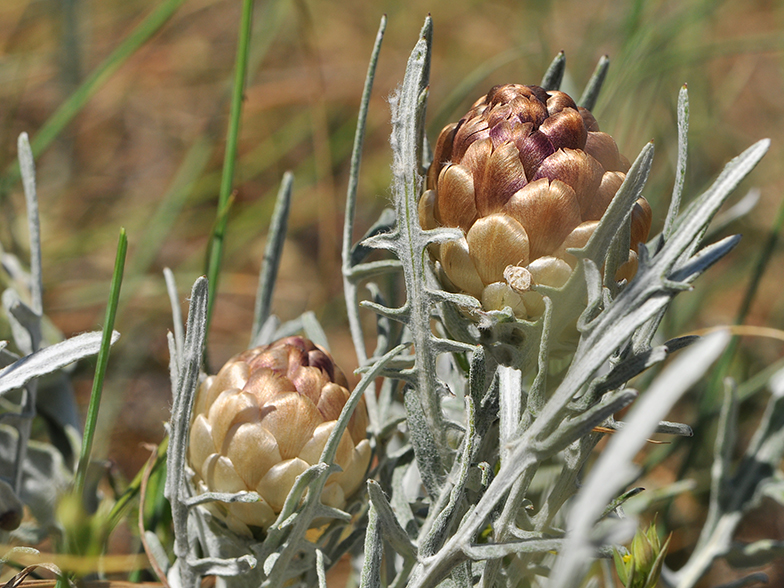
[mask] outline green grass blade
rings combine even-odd
[[[218,214],[211,238],[207,255],[207,273],[209,285],[206,332],[208,332],[217,289],[219,273],[226,228],[228,208],[234,176],[234,170],[237,157],[237,147],[243,98],[246,80],[252,25],[253,0],[243,0],[243,8],[241,20],[230,117],[218,207]]]
[[[117,310],[127,249],[127,236],[123,227],[120,232],[113,275],[111,284],[110,295],[104,322],[102,343],[98,355],[95,375],[87,415],[81,452],[74,484],[75,490],[80,495],[83,491],[94,437],[101,397],[104,378],[106,371],[114,323]]]

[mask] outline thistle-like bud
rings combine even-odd
[[[531,288],[537,284],[561,287],[578,261],[566,249],[584,247],[623,181],[629,164],[610,135],[602,132],[589,110],[578,106],[567,94],[538,87],[512,84],[493,87],[460,121],[443,128],[435,147],[434,158],[427,177],[427,188],[418,205],[421,228],[452,227],[462,229],[464,237],[430,247],[450,285],[479,299],[486,310],[499,310],[509,305],[519,318],[540,315],[544,306],[540,295]],[[617,269],[616,280],[630,280],[636,272],[638,243],[647,240],[652,214],[645,198],[639,198],[632,212],[629,258]]]
[[[617,573],[623,585],[627,588],[656,588],[670,539],[668,538],[664,545],[661,544],[654,521],[645,531],[639,528],[632,541],[629,551],[623,555],[618,550],[614,551],[614,559]]]
[[[266,528],[274,521],[297,477],[319,460],[326,443],[349,396],[347,379],[328,353],[309,340],[299,337],[289,337],[268,345],[246,351],[230,359],[217,374],[206,379],[197,392],[190,434],[189,461],[195,473],[195,484],[200,491],[226,492],[255,491],[262,498],[257,503],[208,503],[208,508],[238,534],[250,534],[252,527]],[[339,443],[334,462],[343,469],[328,478],[321,497],[323,503],[338,508],[344,507],[347,498],[357,490],[365,478],[371,454],[366,432],[368,419],[365,401],[361,399]]]

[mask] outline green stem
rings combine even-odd
[[[207,320],[206,330],[208,331],[217,290],[219,272],[226,229],[228,211],[234,176],[243,97],[247,76],[248,63],[252,23],[253,0],[243,0],[243,7],[240,28],[230,117],[216,222],[212,234],[207,255],[207,274],[209,281]]]
[[[127,248],[127,238],[125,229],[121,227],[110,291],[110,296],[105,315],[102,343],[97,358],[96,369],[91,396],[88,408],[81,452],[74,484],[75,491],[80,495],[84,492],[87,468],[88,468],[100,403],[103,383],[107,367],[112,335],[118,304]]]

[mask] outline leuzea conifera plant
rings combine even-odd
[[[260,284],[256,321],[250,349],[230,359],[213,377],[201,373],[207,306],[207,278],[196,281],[191,294],[187,330],[170,336],[172,385],[174,391],[165,493],[172,506],[176,562],[170,567],[156,536],[147,533],[148,553],[174,586],[196,587],[204,575],[216,575],[232,586],[320,585],[328,564],[334,564],[358,539],[362,501],[353,499],[366,478],[371,456],[364,391],[400,349],[395,349],[368,371],[350,393],[346,378],[327,350],[324,334],[311,312],[290,323],[281,324],[269,312],[268,304],[275,281],[275,270],[282,248],[291,193],[291,174],[286,175],[280,191]],[[173,276],[167,271],[167,279],[176,325],[179,321]],[[291,335],[303,329],[307,337]]]
[[[654,431],[688,436],[688,425],[663,421],[672,403],[702,376],[726,343],[726,336],[710,337],[686,350],[641,394],[627,384],[633,377],[695,341],[693,337],[660,342],[654,337],[670,300],[737,244],[737,235],[704,246],[703,239],[715,213],[768,149],[766,140],[753,145],[729,164],[711,187],[680,209],[686,159],[687,95],[684,87],[679,96],[679,154],[673,195],[661,234],[648,238],[652,215],[642,195],[654,150],[647,144],[633,162],[627,162],[590,114],[609,62],[602,60],[584,95],[576,102],[558,90],[566,63],[560,55],[537,86],[498,85],[476,102],[467,116],[441,133],[430,161],[424,130],[433,24],[428,18],[410,57],[402,83],[392,97],[393,205],[357,244],[353,240],[357,182],[366,113],[385,20],[377,36],[361,105],[349,182],[342,265],[350,329],[363,376],[340,410],[316,413],[334,425],[318,460],[301,454],[320,425],[303,427],[301,439],[284,455],[277,425],[246,428],[243,419],[221,422],[220,395],[239,399],[245,389],[252,421],[264,411],[252,383],[253,361],[295,341],[295,357],[315,348],[299,338],[241,355],[198,392],[207,287],[202,278],[193,287],[187,334],[171,337],[174,398],[166,494],[172,504],[177,562],[167,571],[171,585],[193,588],[202,575],[216,574],[233,586],[327,586],[326,571],[349,552],[361,563],[361,587],[538,586],[566,588],[581,585],[592,561],[633,536],[637,521],[617,515],[636,472],[631,460]],[[285,226],[290,188],[284,183],[270,234],[251,348],[270,344],[304,326],[309,339],[324,344],[308,315],[293,324],[278,325],[267,312]],[[264,437],[292,467],[272,501],[263,480],[277,465],[245,467],[249,453],[231,451],[244,426],[252,439]],[[344,506],[335,494],[350,494],[368,458],[360,426],[363,394],[373,457],[366,499]],[[368,355],[358,299],[360,284],[367,283],[372,299],[361,304],[377,313],[378,335],[374,351]],[[403,274],[406,301],[399,307],[389,307],[384,290],[367,279],[389,273]],[[620,429],[590,468],[586,464],[601,437],[594,428]],[[292,383],[279,398],[296,393],[290,367],[306,364],[287,355],[279,377]],[[661,569],[687,588],[704,568],[696,564],[680,575]],[[235,484],[208,487],[224,465]],[[388,250],[394,259],[365,261],[372,249]],[[625,427],[612,416],[636,400]],[[351,463],[339,458],[341,443],[353,446]],[[314,389],[336,384],[326,369]],[[783,442],[769,452],[772,461],[784,451]],[[315,394],[305,411],[314,414]],[[188,467],[189,431],[192,469]]]
[[[365,539],[363,586],[577,586],[592,560],[622,537],[632,538],[628,520],[608,519],[633,477],[632,458],[653,431],[689,435],[689,426],[662,421],[670,404],[700,377],[724,346],[721,337],[696,345],[649,390],[662,398],[646,398],[633,423],[602,456],[601,475],[589,493],[580,494],[577,483],[600,436],[593,427],[622,428],[611,416],[640,394],[628,386],[629,379],[695,340],[688,337],[654,345],[655,333],[669,302],[738,242],[735,235],[704,247],[702,240],[716,211],[767,150],[768,141],[760,141],[731,162],[710,189],[679,210],[686,162],[687,95],[684,87],[679,98],[679,155],[674,193],[662,233],[648,240],[651,213],[641,195],[652,163],[653,145],[647,145],[629,166],[610,137],[600,132],[589,113],[609,63],[603,59],[582,98],[575,102],[558,91],[566,62],[559,55],[538,86],[498,86],[477,101],[468,115],[440,135],[430,163],[423,131],[428,92],[432,22],[428,19],[408,62],[403,82],[391,98],[392,124],[394,224],[380,222],[353,252],[374,248],[391,251],[405,280],[406,300],[398,309],[385,305],[379,296],[365,304],[385,320],[400,321],[414,348],[384,372],[402,382],[412,462],[397,457],[384,494],[370,484],[370,522]],[[356,263],[343,269],[348,280],[380,270],[379,265]],[[386,431],[384,397],[380,396],[378,430]],[[398,468],[414,469],[422,485],[413,484]],[[573,497],[577,501],[568,518],[563,507]]]
[[[202,491],[225,492],[255,491],[259,496],[258,501],[250,503],[207,503],[212,512],[237,533],[252,535],[252,529],[266,530],[280,512],[297,477],[318,462],[349,396],[347,379],[328,353],[308,339],[294,336],[240,353],[228,361],[216,375],[204,379],[197,393],[190,433],[189,460],[196,479],[196,487]],[[329,476],[320,498],[323,503],[341,509],[364,480],[370,461],[370,446],[367,437],[367,411],[362,397],[341,437],[335,461],[342,470]]]

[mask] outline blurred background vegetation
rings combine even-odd
[[[771,137],[772,149],[734,197],[736,202],[751,188],[760,188],[760,202],[750,214],[723,230],[745,235],[739,247],[676,302],[667,336],[734,322],[755,264],[770,233],[782,200],[784,119],[784,3],[777,0],[667,0],[382,1],[268,0],[257,3],[233,201],[209,349],[213,369],[248,344],[259,268],[275,193],[285,170],[295,173],[293,208],[273,311],[286,321],[312,309],[324,325],[339,364],[349,373],[357,366],[347,331],[339,266],[340,236],[349,157],[368,58],[382,13],[389,18],[371,104],[359,190],[358,227],[364,231],[386,205],[390,163],[388,95],[397,85],[426,13],[433,15],[435,30],[428,121],[431,141],[445,123],[460,117],[475,99],[497,83],[537,83],[557,51],[565,50],[568,66],[563,89],[577,97],[602,54],[611,58],[610,72],[595,112],[602,129],[614,135],[623,153],[632,160],[647,141],[656,140],[656,160],[645,194],[654,209],[654,234],[661,228],[672,188],[676,147],[676,103],[679,86],[688,82],[691,118],[687,198],[707,187],[727,161],[761,137]],[[184,298],[196,276],[203,273],[207,240],[215,219],[241,3],[223,0],[1,0],[0,7],[0,241],[5,249],[27,259],[24,202],[15,168],[17,134],[28,131],[36,149],[43,241],[45,312],[65,335],[98,328],[103,318],[119,226],[127,229],[130,246],[117,329],[124,335],[112,352],[98,433],[102,450],[130,478],[148,456],[139,443],[161,440],[170,402],[166,335],[172,320],[160,270],[171,267]],[[745,324],[782,328],[784,306],[781,288],[782,252],[777,249],[757,290]],[[743,379],[782,358],[782,342],[768,339],[744,338],[733,371]],[[784,539],[784,514],[764,517],[766,535]],[[84,365],[77,373],[77,390],[86,405],[93,369]],[[671,542],[672,554],[694,539],[686,531]],[[145,41],[122,55],[115,51],[134,38]],[[695,504],[683,506],[684,525],[690,520]],[[657,474],[671,480],[678,472],[672,468]],[[751,422],[761,401],[746,410]]]

